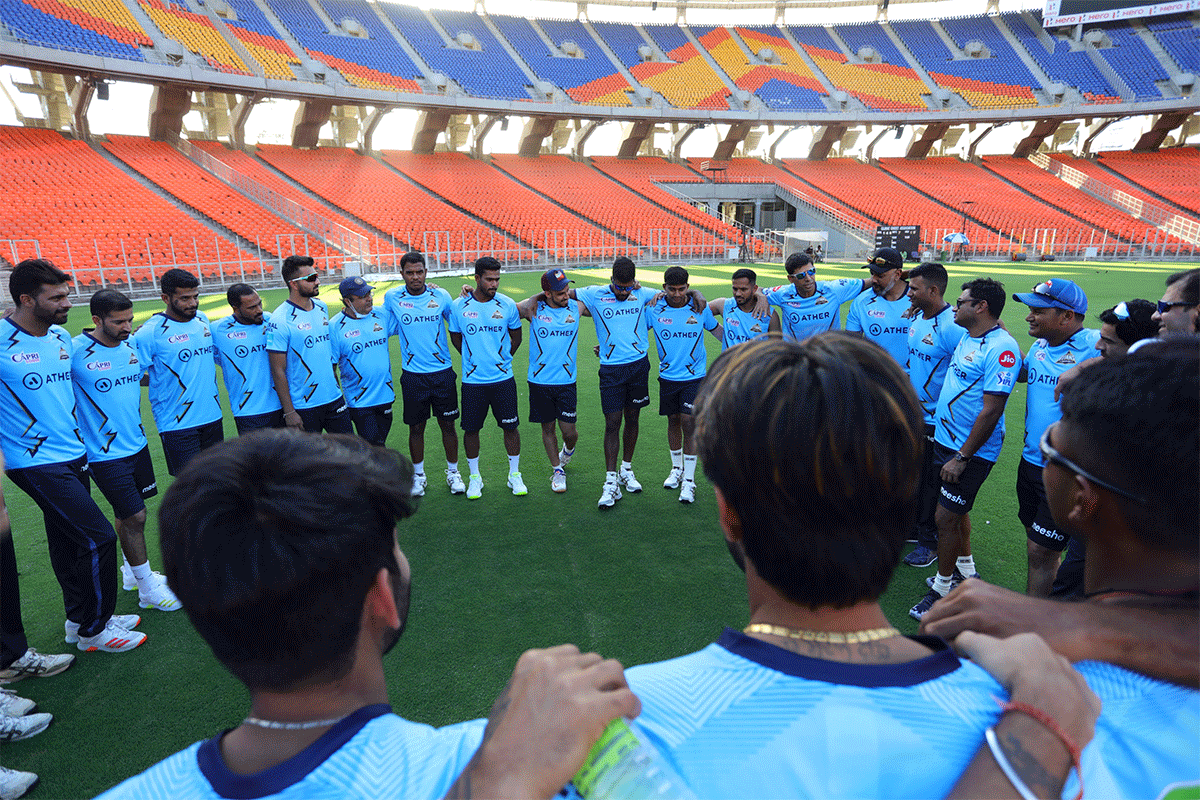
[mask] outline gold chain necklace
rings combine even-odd
[[[747,626],[743,632],[766,634],[805,641],[834,644],[856,644],[872,642],[900,635],[900,631],[892,626],[849,632],[835,632],[800,630],[767,624],[758,623]]]

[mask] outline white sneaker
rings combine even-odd
[[[132,570],[128,563],[122,563],[121,569],[122,583],[123,590],[129,591],[138,589],[137,582]]]
[[[632,469],[622,467],[619,473],[619,481],[630,493],[637,493],[642,491],[642,486],[636,478]]]
[[[110,621],[107,626],[99,633],[90,637],[79,637],[76,645],[79,650],[87,652],[99,651],[113,653],[117,653],[129,651],[141,645],[147,638],[145,634],[127,629]]]
[[[523,481],[522,475],[519,471],[510,473],[506,484],[512,489],[512,494],[518,496],[523,496],[528,494],[528,490]]]
[[[622,498],[622,493],[619,484],[613,481],[606,481],[603,487],[602,495],[598,502],[598,508],[604,508],[614,506],[616,502]]]
[[[481,498],[482,494],[482,490],[484,483],[480,474],[471,474],[469,480],[469,486],[467,487],[466,494],[467,499],[472,500]]]
[[[462,494],[466,492],[466,486],[459,471],[446,469],[446,481],[452,495],[458,494]]]
[[[36,702],[18,696],[14,691],[6,689],[0,689],[0,716],[20,717],[33,712],[37,707]]]
[[[567,485],[565,473],[560,469],[553,470],[551,481],[551,487],[553,492],[558,493],[565,493],[567,490]]]
[[[673,466],[663,484],[663,489],[675,489],[679,488],[682,481],[683,472],[682,467],[677,466]]]
[[[159,573],[153,573],[149,588],[144,592],[139,589],[139,608],[154,608],[167,612],[178,610],[182,608],[182,604],[170,589],[164,576]]]
[[[689,504],[694,503],[695,497],[696,483],[692,480],[683,480],[680,487],[679,502]]]
[[[141,620],[140,616],[136,615],[113,615],[108,622],[109,626],[116,626],[126,630],[131,630],[139,625]],[[64,624],[65,634],[64,641],[67,643],[77,643],[80,638],[78,633],[79,629],[79,624],[68,620]]]
[[[0,684],[14,683],[28,677],[49,677],[65,671],[74,661],[76,657],[72,654],[40,654],[33,648],[29,648],[23,656],[12,663],[7,668],[0,670]]]
[[[565,448],[561,448],[558,455],[561,467],[565,468],[573,457],[574,451],[567,453]]]
[[[0,766],[0,800],[16,800],[21,797],[39,781],[37,774],[6,768]]]
[[[17,741],[32,737],[45,730],[54,718],[50,713],[39,713],[19,717],[0,715],[0,741]]]
[[[424,496],[427,486],[427,476],[423,473],[418,473],[414,475],[413,484],[411,492],[411,496],[416,497]]]

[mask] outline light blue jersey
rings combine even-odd
[[[690,302],[679,308],[671,308],[664,297],[645,310],[646,324],[652,330],[659,358],[660,377],[666,380],[681,382],[696,380],[705,376],[707,369],[707,354],[704,342],[704,332],[715,329],[718,323],[706,304],[700,314],[694,311]]]
[[[716,644],[682,658],[626,669],[627,682],[643,704],[637,723],[669,758],[697,796],[709,800],[735,798],[930,798],[946,796],[984,740],[984,731],[1001,713],[994,697],[1006,698],[1006,691],[980,667],[959,660],[943,641],[930,637],[914,637],[937,651],[917,661],[891,665],[846,664],[808,658],[727,628]]]
[[[84,438],[89,462],[99,463],[135,455],[148,445],[141,415],[141,380],[144,370],[133,346],[126,340],[113,347],[106,347],[85,331],[73,339],[72,372],[76,402],[76,412]]]
[[[343,395],[336,379],[333,368],[334,359],[330,342],[327,306],[320,299],[312,298],[313,308],[307,312],[288,299],[273,312],[266,331],[268,353],[287,353],[286,372],[291,400],[295,409],[308,409],[334,402]]]
[[[829,330],[840,330],[840,308],[843,303],[853,300],[862,290],[863,282],[858,279],[840,279],[832,281],[818,281],[814,295],[806,298],[799,295],[794,285],[788,285],[769,290],[766,295],[770,304],[779,308],[784,338],[799,340]]]
[[[1045,339],[1039,339],[1033,344],[1024,361],[1027,383],[1025,431],[1023,459],[1038,467],[1044,466],[1039,444],[1041,436],[1047,428],[1061,418],[1060,403],[1054,399],[1054,393],[1059,377],[1070,368],[1089,359],[1099,357],[1099,351],[1094,348],[1100,336],[1099,330],[1080,329],[1059,346],[1051,347]]]
[[[569,299],[564,308],[554,308],[543,302],[538,302],[530,323],[530,339],[528,382],[543,385],[566,385],[575,383],[577,379],[577,350],[580,319],[579,302]]]
[[[1081,764],[1085,791],[1088,798],[1163,798],[1169,787],[1191,787],[1177,797],[1196,797],[1200,788],[1200,691],[1158,681],[1113,665],[1085,660],[1074,665],[1103,704],[1093,740],[1082,750]],[[1063,798],[1073,798],[1079,790],[1076,774],[1073,770],[1063,791]]]
[[[953,353],[958,343],[967,333],[966,329],[954,322],[954,309],[948,304],[932,318],[926,319],[923,314],[919,314],[911,320],[908,336],[907,371],[922,406],[925,424],[935,425],[935,414],[940,394]]]
[[[221,798],[276,798],[280,800],[374,800],[378,798],[403,798],[407,800],[435,800],[445,794],[479,747],[486,720],[478,720],[437,729],[398,718],[385,703],[364,707],[344,719],[295,757],[255,775],[240,775],[228,769],[220,752],[222,735],[187,747],[101,795],[104,800],[217,800]]]
[[[331,341],[334,355],[337,361],[347,404],[353,408],[366,408],[392,404],[395,399],[388,340],[392,332],[389,317],[373,309],[369,314],[355,318],[347,316],[345,311],[337,313],[330,322]]]
[[[264,312],[262,325],[248,325],[240,323],[231,315],[211,324],[217,364],[221,367],[234,418],[272,413],[282,408],[272,380],[266,346],[266,334],[271,315]]]
[[[905,293],[895,300],[890,301],[869,288],[857,296],[851,304],[847,317],[845,331],[860,332],[869,340],[882,347],[902,366],[906,364],[908,356],[908,337],[911,321],[903,315],[913,306]]]
[[[939,398],[935,422],[935,442],[956,451],[967,438],[976,420],[982,412],[984,394],[1010,395],[1020,371],[1020,350],[1012,336],[998,326],[978,337],[964,336],[955,348]],[[995,463],[1000,452],[1005,432],[1005,418],[1002,413],[991,435],[974,455]]]
[[[727,349],[733,346],[766,336],[770,322],[770,318],[760,319],[755,318],[751,312],[742,311],[734,298],[725,299],[722,309],[722,350]]]
[[[149,375],[149,399],[159,433],[189,429],[220,420],[222,415],[216,378],[215,351],[207,317],[201,311],[189,322],[176,321],[160,312],[151,316],[133,335],[138,356]]]
[[[610,284],[598,286],[587,286],[575,290],[576,298],[585,305],[592,316],[600,346],[601,365],[608,366],[632,363],[648,356],[648,333],[645,325],[644,310],[647,303],[657,294],[655,290],[645,287],[631,291],[625,301],[618,301],[613,293]]]
[[[404,286],[387,291],[384,297],[384,313],[391,318],[400,345],[401,363],[403,371],[423,374],[439,372],[452,367],[446,324],[449,320],[452,299],[446,290],[428,288],[420,295],[411,295]]]
[[[68,332],[60,326],[51,325],[46,336],[35,336],[16,325],[11,318],[4,318],[0,325],[0,423],[0,441],[7,469],[17,469],[69,462],[86,455],[77,417],[71,366],[73,343]]]
[[[473,294],[456,299],[452,304],[449,322],[449,331],[462,334],[462,382],[474,384],[496,383],[513,377],[511,343],[509,331],[521,329],[521,320],[515,301],[498,291],[491,301],[480,302]]]

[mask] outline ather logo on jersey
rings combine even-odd
[[[999,355],[998,362],[1002,368],[1010,368],[1016,365],[1016,357],[1014,353],[1006,350]]]

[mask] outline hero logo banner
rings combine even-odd
[[[1188,12],[1200,9],[1200,0],[1175,0],[1171,2],[1146,2],[1142,0],[1047,0],[1043,17],[1043,26],[1047,28],[1101,22]]]
[[[999,355],[998,362],[1002,368],[1013,368],[1016,364],[1016,355],[1011,351],[1006,350]]]

